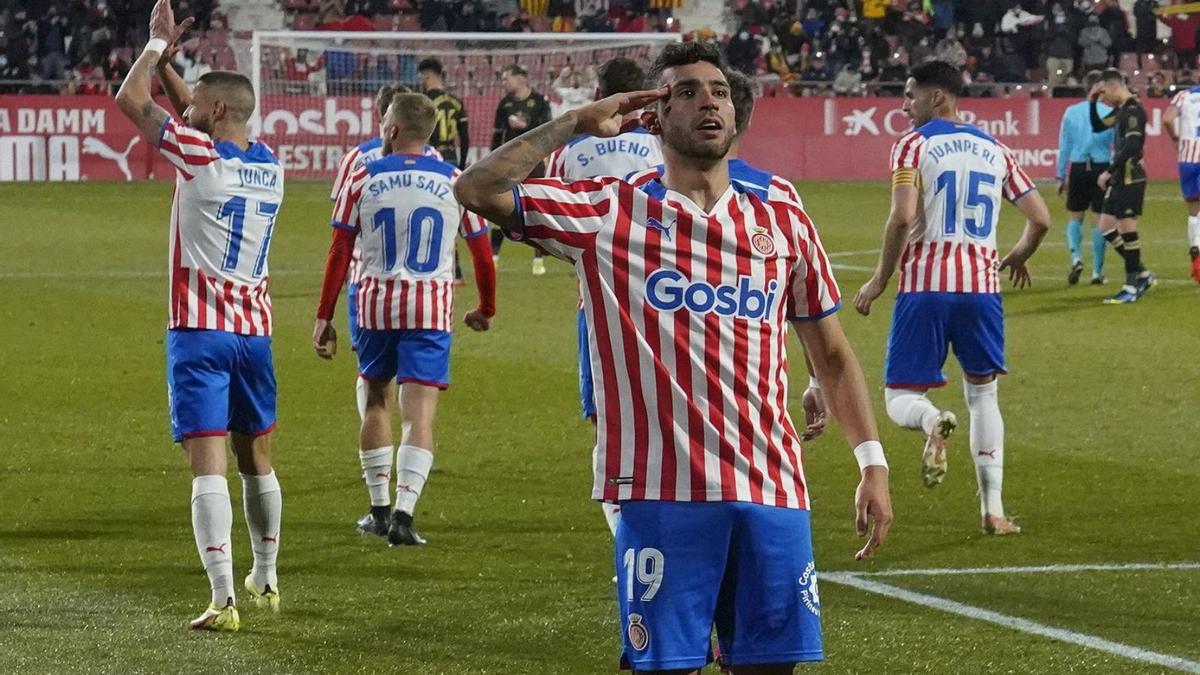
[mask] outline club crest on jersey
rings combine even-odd
[[[643,617],[639,614],[633,613],[629,615],[629,624],[627,630],[627,634],[630,644],[634,650],[641,652],[649,646],[650,638],[647,627],[642,623]]]
[[[801,599],[806,608],[816,616],[820,616],[820,604],[815,563],[810,561],[806,566],[802,575],[798,580]]]
[[[657,218],[651,217],[646,220],[646,227],[661,232],[669,241],[671,238],[671,226],[662,222],[662,221]]]
[[[775,246],[773,238],[769,235],[763,232],[757,232],[751,236],[751,245],[756,251],[765,256],[771,256],[775,251]]]
[[[702,281],[691,281],[678,271],[669,269],[658,269],[646,278],[646,297],[651,306],[661,311],[673,312],[682,308],[701,314],[713,312],[721,316],[751,319],[761,319],[771,315],[777,299],[777,281],[771,280],[765,291],[752,288],[753,279],[743,276],[738,278],[736,285],[726,284],[714,286]]]

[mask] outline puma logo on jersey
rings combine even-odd
[[[751,319],[760,319],[771,315],[777,300],[777,281],[771,280],[765,291],[752,288],[753,280],[749,277],[739,277],[736,285],[724,284],[715,286],[703,281],[692,282],[676,270],[659,269],[646,278],[646,294],[649,304],[660,311],[673,312],[682,308],[701,314],[712,312],[721,316]]]
[[[665,224],[660,220],[651,216],[646,222],[646,227],[650,229],[658,231],[664,235],[669,241],[671,238],[671,226]]]

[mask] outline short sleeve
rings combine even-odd
[[[355,168],[359,164],[358,159],[362,156],[359,147],[353,147],[344,156],[341,161],[334,180],[330,197],[331,201],[336,201],[339,194],[346,183],[349,179]]]
[[[160,132],[158,147],[161,154],[181,172],[190,178],[198,169],[208,165],[217,160],[219,156],[209,135],[196,129],[179,124],[174,118],[168,117]]]
[[[772,175],[770,184],[769,197],[773,199],[786,201],[796,205],[803,209],[803,203],[794,185],[790,182],[778,176]]]
[[[901,137],[893,146],[890,158],[890,172],[895,172],[902,169],[917,169],[919,165],[919,159],[924,147],[924,137],[918,132],[914,131]]]
[[[1012,152],[1006,147],[1001,144],[1005,163],[1005,173],[1003,189],[1004,197],[1012,203],[1036,187],[1032,180],[1016,161]]]
[[[1170,105],[1177,107],[1181,107],[1189,92],[1185,89],[1185,90],[1179,92],[1171,98]]]
[[[331,226],[353,232],[359,232],[359,206],[360,198],[366,182],[370,175],[365,166],[359,166],[351,174],[340,190],[336,199],[331,220]]]
[[[546,160],[546,178],[565,178],[565,169],[564,162],[566,154],[565,147],[560,147],[551,153],[551,154]]]
[[[658,177],[661,174],[657,168],[650,168],[633,172],[625,177],[625,181],[635,186],[640,186],[645,184]]]
[[[804,211],[794,206],[784,208],[786,218],[790,220],[796,254],[796,262],[792,269],[786,293],[788,320],[817,320],[837,312],[841,305],[840,292],[832,272],[832,267],[814,226]]]
[[[607,225],[616,208],[615,202],[622,185],[628,187],[628,197],[632,200],[632,187],[612,177],[566,182],[560,179],[529,179],[517,185],[513,190],[516,209],[516,222],[510,232],[514,239],[526,241],[559,258],[574,260],[578,253],[591,247],[595,234]]]
[[[440,151],[431,145],[426,145],[424,149],[424,155],[435,159],[439,161],[444,161],[444,158]]]

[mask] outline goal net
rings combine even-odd
[[[379,126],[373,102],[380,85],[405,84],[419,91],[418,63],[425,58],[437,58],[443,65],[446,91],[462,99],[469,117],[470,162],[490,150],[497,105],[505,94],[500,72],[515,62],[529,73],[529,85],[548,99],[556,114],[570,104],[572,89],[595,88],[595,68],[610,58],[622,56],[647,65],[664,44],[679,40],[679,35],[656,33],[601,34],[577,33],[427,33],[259,31],[235,46],[240,70],[252,78],[258,100],[253,125],[254,132],[275,149],[290,178],[332,178],[344,151],[378,134]]]

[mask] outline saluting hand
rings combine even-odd
[[[615,94],[577,109],[569,113],[575,117],[575,133],[580,134],[587,134],[598,137],[612,137],[621,134],[622,116],[629,113],[643,108],[652,103],[668,96],[670,92],[669,87],[664,86],[656,89]]]

